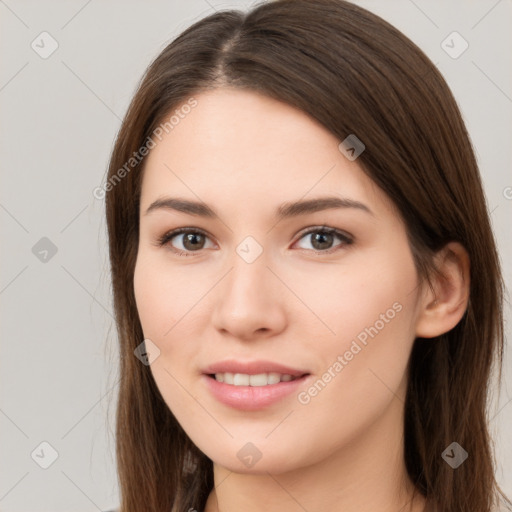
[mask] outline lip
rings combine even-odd
[[[205,368],[202,373],[207,374],[224,373],[228,372],[233,373],[239,373],[253,375],[273,372],[283,374],[289,374],[295,377],[300,377],[310,372],[304,370],[291,368],[278,363],[264,360],[247,361],[225,360],[213,364]]]
[[[245,411],[252,411],[259,410],[276,403],[282,400],[302,386],[306,380],[310,376],[309,372],[289,367],[269,361],[248,361],[244,362],[232,360],[228,360],[212,364],[203,370],[202,380],[209,391],[219,402],[234,408]],[[253,375],[273,372],[295,376],[295,380],[263,386],[236,386],[217,381],[210,376],[213,374],[226,372]]]
[[[205,374],[200,377],[212,395],[220,402],[234,408],[245,411],[254,411],[262,409],[278,402],[298,389],[311,375],[305,375],[290,381],[263,386],[236,386],[220,382]]]

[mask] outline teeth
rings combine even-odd
[[[236,373],[233,378],[233,385],[238,386],[248,386],[250,381],[250,376],[246,374],[242,374]]]
[[[224,373],[216,373],[214,378],[218,381],[237,386],[253,386],[255,387],[276,384],[280,382],[287,382],[295,379],[296,378],[289,374],[281,374],[272,372],[252,375],[237,373],[234,374],[228,372]]]

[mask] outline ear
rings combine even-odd
[[[468,253],[459,242],[450,242],[436,254],[436,265],[439,270],[439,275],[435,272],[432,278],[432,291],[427,282],[424,286],[424,291],[416,324],[416,336],[426,338],[436,337],[449,331],[458,324],[467,309],[470,290],[470,263]]]

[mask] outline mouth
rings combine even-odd
[[[312,375],[307,371],[296,369],[268,361],[255,361],[245,362],[230,360],[214,364],[204,369],[202,373],[203,381],[209,393],[219,402],[230,407],[245,411],[256,411],[280,402],[284,400],[301,387],[305,386],[306,382]]]

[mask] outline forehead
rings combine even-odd
[[[141,211],[159,196],[169,194],[204,200],[210,204],[231,202],[235,208],[251,206],[255,209],[264,204],[279,204],[287,200],[297,200],[306,196],[330,193],[366,202],[385,202],[383,195],[361,169],[356,161],[349,161],[338,149],[341,140],[305,113],[287,104],[252,91],[225,88],[194,94],[195,107],[182,112],[173,127],[163,134],[146,158],[142,188]],[[181,112],[178,105],[173,111]]]

